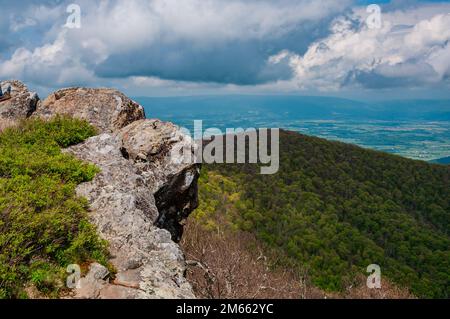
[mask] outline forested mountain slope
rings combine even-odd
[[[360,148],[355,146],[302,135],[294,132],[280,131],[280,171],[273,175],[260,175],[257,164],[222,164],[204,165],[200,185],[200,197],[203,202],[196,214],[205,216],[218,209],[217,188],[230,195],[235,209],[219,208],[227,219],[238,228],[254,233],[261,242],[287,256],[285,262],[307,271],[314,285],[329,291],[341,291],[350,285],[359,274],[365,274],[368,264],[380,264],[382,275],[420,297],[450,297],[450,168],[442,165],[436,165]]]

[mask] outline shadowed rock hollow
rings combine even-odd
[[[193,164],[194,153],[193,142],[190,137],[184,136],[175,124],[154,120],[141,120],[128,125],[119,132],[121,140],[121,151],[123,155],[133,161],[135,166],[141,171],[143,176],[151,177],[158,186],[155,195],[156,205],[160,214],[154,223],[159,227],[169,230],[172,235],[172,239],[176,242],[181,240],[184,221],[198,205],[197,181],[200,167]],[[191,151],[191,161],[184,163],[179,153],[171,150],[182,150]],[[161,185],[156,181],[167,181]]]
[[[90,205],[90,218],[97,227],[100,236],[109,242],[112,263],[118,272],[114,276],[99,264],[92,264],[88,273],[80,282],[80,288],[75,290],[70,297],[77,298],[194,298],[191,286],[185,279],[185,263],[183,254],[177,243],[181,237],[184,221],[197,205],[197,184],[200,168],[194,161],[180,161],[172,150],[181,148],[193,152],[194,142],[171,123],[154,120],[146,120],[143,108],[116,90],[75,88],[59,90],[40,103],[37,96],[31,94],[17,81],[16,88],[23,88],[21,102],[14,102],[18,112],[5,111],[12,119],[35,116],[47,119],[58,114],[63,114],[86,120],[99,129],[100,134],[65,150],[83,160],[97,165],[102,171],[90,182],[77,186],[77,194],[86,198]],[[2,114],[7,108],[2,106]],[[31,97],[37,98],[33,103]],[[35,111],[31,105],[37,106]]]

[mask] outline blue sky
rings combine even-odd
[[[76,1],[81,9],[81,28],[72,29],[64,27],[69,15],[66,10],[71,1],[48,0],[40,1],[32,0],[16,2],[0,0],[2,10],[0,48],[0,79],[18,78],[43,95],[57,88],[71,86],[117,87],[130,95],[149,96],[211,94],[282,94],[325,95],[364,99],[417,98],[450,98],[450,1],[425,1],[301,0],[157,0],[153,1],[135,0]],[[374,3],[381,6],[379,20],[374,11],[367,12],[367,6]],[[380,21],[375,27],[372,21]]]

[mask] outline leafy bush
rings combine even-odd
[[[16,127],[6,129],[0,136],[0,298],[12,298],[25,297],[24,289],[32,283],[40,292],[55,298],[61,288],[66,265],[75,263],[80,264],[95,260],[105,264],[107,260],[107,250],[106,243],[98,237],[94,226],[89,223],[87,216],[87,201],[75,195],[76,184],[92,180],[98,170],[95,166],[82,162],[71,155],[62,153],[61,149],[80,142],[95,134],[95,129],[85,121],[59,117],[50,121],[34,120],[26,120]]]

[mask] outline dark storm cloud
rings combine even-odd
[[[292,78],[292,69],[286,64],[272,64],[267,61],[269,57],[287,49],[297,52],[304,53],[311,41],[328,33],[329,18],[319,23],[311,23],[307,25],[301,25],[291,32],[276,39],[241,40],[227,41],[209,46],[197,47],[188,41],[181,41],[169,45],[156,42],[150,46],[125,54],[114,54],[95,68],[95,73],[102,77],[153,76],[173,80],[204,82],[229,83],[244,85],[249,85],[270,82],[278,80],[286,80]]]

